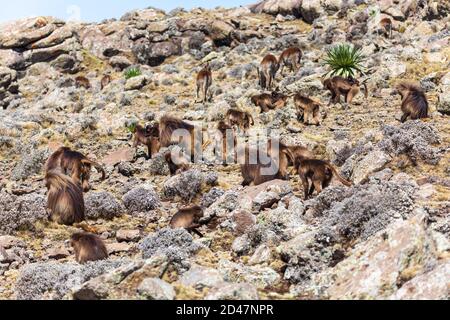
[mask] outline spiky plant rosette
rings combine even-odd
[[[327,56],[324,60],[324,64],[330,67],[332,70],[325,74],[325,75],[335,76],[350,77],[354,78],[356,73],[365,74],[362,64],[364,60],[362,53],[360,48],[357,48],[348,44],[340,44],[327,50]]]

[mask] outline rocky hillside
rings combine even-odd
[[[127,13],[119,20],[109,20],[96,24],[68,23],[49,17],[28,19],[0,25],[0,299],[374,299],[449,298],[450,261],[450,119],[450,8],[445,1],[269,0],[247,8],[163,12],[152,8]],[[255,119],[255,129],[269,129],[280,134],[286,143],[307,146],[320,159],[328,159],[355,185],[348,188],[336,182],[312,200],[304,201],[298,177],[245,188],[239,186],[242,180],[238,165],[194,164],[190,170],[172,177],[161,154],[147,161],[145,148],[133,149],[128,124],[153,122],[166,113],[213,128],[232,105],[250,112]],[[104,239],[111,257],[106,261],[77,265],[68,240],[78,228],[58,225],[47,220],[43,165],[50,154],[62,145],[70,146],[104,165],[108,175],[105,182],[93,171],[92,190],[85,194],[87,225]],[[305,52],[299,73],[277,74],[276,84],[285,94],[300,92],[324,103],[322,113],[327,115],[320,126],[306,126],[298,121],[292,98],[284,108],[261,114],[250,102],[251,95],[261,93],[256,70],[265,53],[280,54],[282,50],[297,45]],[[346,41],[363,48],[370,92],[367,102],[360,93],[351,104],[327,105],[331,95],[322,88],[321,77],[328,69],[322,64],[327,48]],[[418,81],[426,92],[430,105],[430,119],[400,123],[400,96],[392,94],[393,85],[402,80]],[[215,217],[212,223],[201,228],[204,238],[167,227],[176,209],[189,204],[202,204],[207,217]],[[207,60],[213,70],[212,102],[195,104],[195,76]],[[384,16],[395,21],[392,40],[378,34],[378,24]],[[138,68],[142,74],[126,79],[129,68]],[[109,74],[113,80],[102,89],[101,78]],[[81,87],[76,77],[87,77],[90,86]]]

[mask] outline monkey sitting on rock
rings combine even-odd
[[[103,260],[108,258],[108,252],[106,247],[103,241],[97,236],[93,234],[83,232],[81,233],[76,233],[71,236],[71,246],[73,247],[75,254],[75,258],[78,263],[84,264],[90,261],[94,261]]]
[[[300,94],[296,94],[294,97],[294,103],[296,107],[297,111],[298,120],[303,122],[308,125],[320,125],[320,103],[313,100]]]
[[[428,102],[424,92],[419,85],[416,84],[403,82],[397,85],[393,92],[394,94],[396,93],[400,95],[402,99],[401,109],[403,113],[401,120],[402,123],[406,121],[409,117],[412,120],[420,119],[424,118],[428,118]]]

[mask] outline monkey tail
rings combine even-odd
[[[327,163],[327,167],[333,172],[333,174],[340,182],[349,187],[352,185],[352,182],[349,181],[343,178],[338,172],[335,168],[334,166],[329,163]]]
[[[87,159],[82,161],[85,163],[91,164],[98,172],[101,172],[102,176],[102,180],[105,180],[106,178],[106,173],[103,167],[98,163]]]

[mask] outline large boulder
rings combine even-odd
[[[258,3],[254,5],[250,6],[251,11],[255,13],[265,13],[277,16],[278,14],[285,15],[293,15],[299,17],[301,13],[300,9],[301,9],[302,0],[266,0]]]

